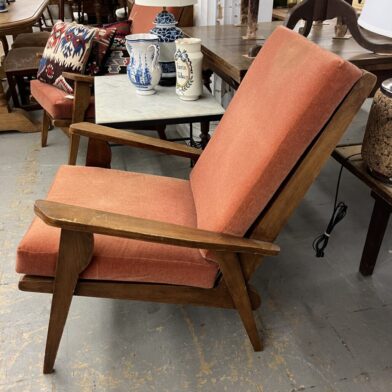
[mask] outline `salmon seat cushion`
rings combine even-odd
[[[192,227],[196,227],[196,216],[189,181],[136,173],[89,167],[61,166],[47,197],[48,200],[89,208]],[[194,286],[204,288],[210,288],[214,285],[218,270],[218,265],[203,258],[198,249],[194,249],[94,234],[94,258],[80,277],[88,279],[158,283]],[[54,276],[59,247],[60,229],[46,225],[42,220],[36,217],[18,247],[16,269],[18,273],[39,276]]]
[[[72,120],[73,103],[73,99],[66,98],[69,94],[49,84],[47,84],[38,80],[33,80],[30,82],[31,94],[44,110],[54,119]],[[91,97],[90,104],[86,112],[86,119],[93,119],[95,116],[95,110],[94,97]]]

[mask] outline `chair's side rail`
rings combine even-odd
[[[209,249],[219,252],[242,252],[261,255],[275,255],[279,253],[279,247],[275,244],[224,234],[162,222],[144,219],[101,211],[42,200],[37,200],[34,207],[36,215],[49,225],[71,231],[94,233],[152,242],[163,243],[185,247]]]
[[[248,234],[250,238],[268,241],[274,241],[288,220],[303,198],[307,191],[318,175],[346,130],[361,107],[365,99],[369,96],[376,82],[376,77],[371,73],[364,71],[363,75],[354,86],[335,112],[312,145],[306,152],[294,169],[288,178],[282,185],[267,207],[259,217]],[[248,279],[257,267],[257,265],[261,262],[260,258],[253,258],[253,261],[247,260],[242,264],[247,271],[243,271]]]
[[[62,76],[75,82],[80,82],[89,83],[91,86],[94,82],[94,77],[89,75],[78,74],[69,72],[64,72],[63,71]]]
[[[70,133],[72,134],[124,145],[151,150],[167,154],[190,158],[195,160],[198,159],[202,152],[202,150],[185,145],[138,134],[128,131],[124,131],[104,126],[86,123],[71,124]]]

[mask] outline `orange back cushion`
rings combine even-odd
[[[147,33],[155,26],[154,23],[156,17],[158,13],[162,11],[163,7],[157,7],[143,6],[134,4],[131,11],[129,19],[132,20],[132,33],[135,34],[143,33]],[[167,10],[175,16],[176,20],[179,19],[183,10],[183,7],[168,7]]]
[[[242,236],[258,216],[309,145],[328,120],[362,73],[358,68],[335,55],[322,49],[305,38],[294,32],[279,26],[267,41],[250,68],[209,143],[191,173],[191,185],[197,213],[198,228],[220,232],[224,232]]]

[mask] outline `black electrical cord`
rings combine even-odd
[[[348,208],[346,204],[342,201],[338,202],[338,197],[339,193],[342,174],[344,166],[342,165],[340,169],[337,183],[335,195],[333,212],[329,222],[326,229],[324,233],[316,237],[313,242],[312,246],[316,254],[317,258],[324,257],[326,248],[328,244],[331,234],[336,225],[343,220],[347,213]],[[360,155],[360,153],[350,155],[345,159],[348,160],[355,156]]]

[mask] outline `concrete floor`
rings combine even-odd
[[[49,147],[40,149],[40,134],[1,133],[0,139],[0,391],[164,391],[177,392],[193,391],[288,392],[301,391],[324,392],[392,392],[392,262],[391,226],[386,236],[374,276],[366,279],[358,274],[358,266],[372,207],[369,190],[349,173],[344,173],[340,197],[349,205],[348,215],[332,235],[325,259],[315,259],[311,244],[314,237],[324,230],[330,216],[337,175],[339,167],[333,160],[329,162],[277,241],[282,249],[281,255],[267,260],[256,273],[253,282],[261,294],[264,303],[256,313],[260,329],[265,337],[265,352],[253,353],[238,316],[234,311],[134,302],[81,298],[74,299],[58,355],[55,374],[45,376],[41,373],[50,303],[50,295],[24,293],[17,290],[18,277],[14,270],[16,247],[32,218],[34,201],[44,196],[59,165],[66,162],[68,140],[59,130],[49,133]],[[116,146],[114,151],[114,167],[179,177],[188,177],[189,161]],[[358,141],[367,115],[364,109],[346,139]]]

